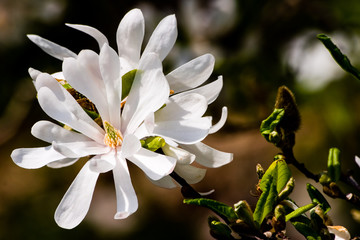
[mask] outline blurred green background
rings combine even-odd
[[[0,0],[0,157],[0,239],[210,239],[206,220],[210,212],[204,209],[182,204],[182,198],[179,189],[162,189],[151,184],[140,170],[131,165],[131,174],[140,205],[139,210],[127,219],[120,221],[112,220],[116,207],[114,187],[111,174],[102,174],[96,187],[90,211],[84,221],[74,230],[65,230],[58,227],[53,218],[57,205],[84,162],[62,169],[45,168],[34,170],[21,169],[12,162],[10,154],[14,148],[44,146],[42,142],[31,136],[30,131],[32,125],[39,120],[49,119],[41,110],[36,100],[36,93],[27,72],[29,67],[52,73],[60,70],[61,62],[49,56],[28,40],[25,34],[37,34],[62,45],[76,52],[88,48],[98,51],[97,43],[87,35],[67,27],[63,23],[73,23],[90,25],[100,30],[108,37],[111,46],[116,48],[115,35],[118,24],[126,12],[136,7],[142,9],[146,23],[146,41],[159,21],[168,14],[177,14],[179,36],[175,46],[164,62],[165,73],[193,58],[206,53],[212,53],[217,60],[211,80],[222,74],[224,78],[224,87],[217,101],[210,105],[208,113],[218,120],[223,105],[229,106],[229,115],[227,123],[221,131],[208,137],[205,142],[218,149],[234,153],[234,162],[218,169],[209,169],[204,180],[193,187],[200,191],[216,190],[211,197],[229,204],[245,199],[254,206],[256,199],[251,194],[257,181],[254,167],[258,162],[267,168],[278,150],[263,139],[258,131],[261,120],[271,113],[277,88],[286,84],[295,94],[302,117],[302,125],[296,137],[295,156],[315,173],[325,169],[329,147],[337,147],[342,150],[343,170],[352,169],[360,181],[360,172],[354,161],[354,155],[360,155],[360,81],[345,73],[336,65],[327,51],[316,38],[317,33],[326,33],[349,57],[355,66],[360,66],[360,2],[356,0],[339,1],[333,0],[221,0],[133,1],[27,0]],[[353,207],[345,204],[340,200],[329,200],[333,208],[329,213],[335,225],[344,225],[355,235],[360,235],[359,223],[355,223],[350,212]],[[291,197],[303,205],[309,202],[305,189],[305,182],[315,183],[304,178],[292,167],[296,180],[296,188]],[[290,226],[289,235],[295,239],[300,239]]]

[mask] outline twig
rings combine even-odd
[[[187,183],[185,179],[184,179],[175,172],[173,171],[170,175],[177,183],[181,185],[181,192],[184,198],[192,198],[192,199],[196,198],[200,198],[202,197],[192,186]]]

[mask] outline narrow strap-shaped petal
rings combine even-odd
[[[138,206],[138,202],[137,197],[132,184],[127,164],[125,159],[118,159],[115,167],[113,170],[113,174],[115,186],[116,194],[117,207],[117,211],[114,217],[116,219],[122,219],[126,218],[137,210]]]
[[[200,85],[206,81],[210,76],[212,72],[214,67],[215,59],[211,54],[205,54],[194,59],[177,68],[168,74],[167,73],[166,77],[169,83],[170,87],[175,93],[191,89],[196,87]]]
[[[186,180],[186,182],[190,184],[194,184],[199,182],[204,178],[206,173],[206,169],[198,168],[190,165],[186,165],[178,164],[175,168],[175,170],[174,171],[181,177]]]
[[[87,213],[89,209],[95,187],[99,174],[95,172],[91,171],[89,161],[83,167],[65,194],[57,208],[55,214],[55,220],[58,225],[63,228],[67,229],[71,229],[77,226],[83,220]]]
[[[153,53],[149,53],[141,59],[138,72],[137,72],[132,86],[122,113],[122,131],[125,135],[134,132],[149,114],[161,108],[168,98],[170,90],[166,79],[162,71],[162,65],[157,55]]]
[[[22,148],[16,149],[11,153],[11,157],[14,162],[15,163],[19,166],[23,168],[30,169],[35,169],[40,168],[52,162],[62,160],[66,158],[65,156],[54,150],[52,146],[51,145],[46,147],[30,148]]]
[[[127,62],[123,64],[129,65],[127,70],[136,69],[138,65],[140,59],[140,55],[141,47],[143,41],[145,29],[144,17],[140,9],[133,9],[126,14],[121,21],[118,27],[116,35],[119,56]]]
[[[162,146],[162,150],[165,154],[166,155],[174,158],[177,160],[177,164],[190,164],[195,160],[196,156],[185,150],[177,147],[172,146],[168,144],[165,144],[163,148]]]
[[[216,132],[223,127],[226,121],[228,113],[227,108],[228,107],[223,107],[222,110],[222,112],[220,120],[210,128],[209,133],[210,134],[212,134]]]
[[[138,152],[140,150],[141,146],[140,140],[134,135],[129,134],[124,137],[123,145],[121,147],[121,157],[123,158],[127,158]]]
[[[157,186],[170,189],[174,188],[178,186],[173,180],[170,176],[164,176],[164,177],[160,179],[155,181],[156,180],[149,179],[151,182]]]
[[[180,146],[184,149],[196,155],[196,157],[195,161],[200,164],[206,167],[213,168],[221,167],[222,166],[232,161],[233,159],[233,154],[231,153],[223,152],[210,147],[207,145],[203,143],[200,142],[195,144],[189,145],[181,144]]]
[[[90,169],[95,172],[102,173],[109,172],[107,171],[113,170],[116,164],[116,159],[115,155],[116,153],[115,151],[111,151],[108,153],[94,156],[93,158],[89,160],[90,162]]]
[[[69,158],[77,158],[91,155],[104,154],[109,152],[110,148],[105,145],[102,145],[94,141],[89,141],[85,142],[69,142],[65,143],[57,142],[53,142],[52,145],[56,151]]]
[[[137,153],[128,158],[128,159],[142,169],[148,177],[154,180],[158,180],[163,177],[170,174],[173,170],[175,166],[176,162],[175,158],[170,157],[153,152],[143,148],[141,148]]]
[[[357,156],[355,156],[355,161],[356,163],[359,167],[360,169],[360,158]]]
[[[43,79],[47,81],[47,84],[39,82],[39,85],[43,86],[38,92],[38,100],[40,105],[45,112],[51,117],[56,120],[65,124],[91,138],[100,143],[103,143],[104,134],[104,130],[99,127],[85,112],[76,101],[56,80],[52,79]]]
[[[108,41],[105,35],[95,28],[90,26],[78,24],[65,24],[65,25],[75,29],[83,32],[89,35],[95,39],[98,43],[99,47],[100,50],[104,44],[108,44]]]
[[[211,117],[204,117],[202,118],[192,119],[188,120],[174,121],[168,121],[160,122],[156,123],[153,132],[154,135],[158,135],[168,137],[172,139],[177,142],[187,144],[192,144],[200,141],[204,139],[208,134],[209,130],[211,126]]]
[[[219,76],[218,79],[212,82],[201,87],[196,88],[179,94],[192,93],[197,93],[204,96],[207,99],[208,103],[209,104],[210,104],[214,101],[215,101],[219,94],[223,86],[223,80],[222,76]]]
[[[82,134],[72,131],[66,129],[58,125],[48,121],[42,120],[43,121],[39,121],[34,124],[31,130],[32,135],[37,138],[52,144],[53,141],[64,142],[74,142],[87,141],[91,141],[91,139]]]
[[[113,126],[117,129],[121,129],[120,120],[120,112],[122,84],[120,73],[120,62],[119,58],[117,54],[108,44],[104,44],[100,51],[99,60],[100,70],[105,87],[106,93],[108,110],[110,119],[102,119],[105,120],[110,121]]]
[[[71,57],[77,58],[76,57],[77,55],[73,52],[70,50],[55,43],[36,35],[35,35],[30,34],[26,36],[34,43],[38,46],[44,51],[48,54],[60,60],[64,60],[64,58]]]
[[[153,52],[158,54],[161,61],[165,58],[172,48],[173,47],[177,37],[177,23],[175,15],[169,15],[161,20],[152,34],[143,53],[143,55],[147,54],[148,53]]]
[[[166,103],[166,106],[155,112],[155,116],[156,122],[165,121],[177,120],[197,118],[201,117],[205,113],[207,109],[208,105],[207,101],[205,97],[201,95],[196,93],[191,93],[187,94],[178,94],[170,97]]]
[[[47,167],[53,168],[58,169],[56,168],[61,168],[69,166],[73,164],[78,160],[80,159],[78,158],[67,158],[63,159],[49,163],[48,162]]]
[[[101,75],[99,64],[99,56],[94,52],[90,50],[82,50],[79,54],[77,59],[72,58],[68,58],[64,60],[63,65],[63,73],[65,77],[69,84],[79,92],[87,97],[91,101],[95,104],[96,107],[99,112],[102,119],[109,121],[109,111],[107,102],[106,93],[104,82]]]
[[[34,81],[36,80],[36,79],[42,72],[38,70],[33,68],[29,68],[28,71],[29,74]]]

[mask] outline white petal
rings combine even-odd
[[[137,197],[132,184],[128,168],[125,159],[117,159],[117,163],[113,171],[114,180],[115,184],[116,195],[117,205],[117,212],[114,217],[116,219],[122,219],[126,218],[137,210],[138,206],[138,202]]]
[[[109,172],[107,171],[113,170],[116,164],[115,151],[112,151],[106,154],[98,155],[97,155],[93,157],[93,158],[89,160],[90,164],[90,169],[95,172],[102,173]]]
[[[146,175],[150,178],[154,180],[158,180],[163,177],[170,174],[173,170],[175,166],[176,162],[176,159],[147,150],[148,149],[141,148],[137,153],[128,158],[131,161],[144,171]]]
[[[47,115],[54,119],[71,127],[72,128],[93,139],[99,143],[103,143],[104,134],[104,130],[99,127],[85,112],[76,101],[64,88],[59,85],[57,89],[55,88],[50,89],[46,87],[42,87],[38,92],[38,100],[40,105]]]
[[[116,129],[120,129],[120,112],[122,84],[120,73],[120,61],[118,56],[116,52],[106,44],[104,44],[100,52],[99,59],[100,71],[104,82],[106,93],[108,110],[110,119],[108,119],[111,123]]]
[[[29,68],[28,70],[29,74],[33,80],[37,80],[36,79],[41,73],[40,71],[32,68]]]
[[[335,235],[335,239],[333,240],[350,240],[351,237],[350,234],[346,228],[342,226],[327,226],[329,232]]]
[[[126,14],[121,21],[118,27],[116,35],[118,49],[120,58],[126,61],[128,65],[126,72],[133,69],[137,69],[140,58],[141,47],[144,36],[145,29],[144,18],[141,10],[137,9],[133,9]]]
[[[356,164],[360,167],[360,158],[357,156],[355,156],[355,160]]]
[[[198,118],[202,116],[205,113],[208,106],[207,101],[205,97],[199,94],[195,93],[183,94],[178,94],[170,97],[168,101],[166,102],[166,106],[157,111],[155,115],[156,122],[163,121],[179,120],[183,119]]]
[[[167,81],[162,71],[162,65],[157,55],[153,53],[149,53],[141,59],[139,67],[122,113],[122,131],[125,135],[129,133],[133,133],[150,113],[154,112],[164,105],[169,95],[170,91]]]
[[[102,145],[94,141],[89,141],[87,142],[71,142],[65,143],[57,142],[53,142],[52,145],[54,149],[63,155],[69,158],[77,158],[91,155],[104,154],[109,152],[110,148],[104,145]]]
[[[63,228],[67,229],[71,229],[75,227],[83,220],[87,213],[90,206],[91,201],[93,193],[99,174],[90,170],[90,164],[88,161],[83,167],[67,191],[56,210],[55,215],[55,220],[58,225]]]
[[[186,93],[197,93],[204,96],[207,99],[208,103],[209,104],[216,100],[223,86],[223,80],[222,76],[219,76],[218,79],[212,82],[201,87],[196,88],[192,90],[187,91]],[[185,93],[181,93],[179,94],[183,94]]]
[[[209,133],[210,134],[212,134],[216,132],[223,127],[225,123],[227,118],[228,112],[226,107],[223,107],[222,110],[222,114],[220,120],[214,125],[210,128]]]
[[[171,121],[157,122],[154,129],[153,134],[167,137],[171,138],[175,141],[180,143],[191,144],[198,142],[202,140],[206,137],[211,126],[211,117],[202,117],[204,118],[190,119],[191,120]]]
[[[29,169],[33,169],[40,168],[52,162],[60,160],[67,158],[61,154],[53,149],[51,145],[46,147],[30,148],[22,148],[16,149],[11,153],[11,157],[15,163],[19,166],[23,168]]]
[[[123,145],[121,147],[121,157],[123,158],[127,158],[131,156],[140,150],[141,146],[140,140],[135,136],[130,134],[124,137]]]
[[[169,189],[177,187],[179,185],[176,185],[176,184],[170,176],[166,176],[160,179],[155,181],[156,180],[149,179],[152,183],[160,187],[167,188]]]
[[[158,54],[161,61],[165,58],[172,48],[176,40],[177,36],[177,24],[175,15],[170,15],[162,19],[156,28],[153,32],[151,36],[143,53],[143,56],[148,53],[153,52]]]
[[[56,79],[63,80],[65,80],[65,78],[63,74],[63,72],[57,72],[50,75],[52,76],[52,77]]]
[[[30,34],[26,36],[31,40],[31,41],[37,45],[44,51],[48,54],[60,60],[64,60],[64,58],[68,57],[72,57],[76,58],[76,54],[68,49],[50,41],[39,36]]]
[[[53,168],[57,169],[55,168],[61,168],[69,166],[75,163],[79,158],[67,158],[53,162],[47,164],[47,167]]]
[[[190,152],[196,155],[196,157],[195,161],[200,164],[206,167],[214,168],[222,166],[232,161],[233,159],[233,155],[234,154],[225,152],[219,151],[206,145],[200,142],[195,144],[189,145],[181,144],[181,147]]]
[[[171,146],[167,144],[164,145],[166,146],[162,147],[162,149],[165,154],[166,155],[174,158],[177,160],[177,164],[190,164],[194,161],[196,156],[183,149],[176,147]]]
[[[40,139],[49,143],[52,143],[53,141],[62,142],[72,142],[91,141],[91,139],[82,134],[72,131],[66,129],[60,126],[48,121],[42,120],[43,121],[39,121],[34,124],[31,130],[32,135],[39,139]]]
[[[104,34],[103,34],[98,30],[90,26],[77,24],[65,24],[68,26],[72,28],[76,29],[85,33],[91,36],[98,42],[100,50],[102,47],[105,43],[108,44],[108,41]]]
[[[63,63],[63,73],[67,81],[72,87],[85,96],[94,103],[101,116],[102,120],[110,121],[109,116],[109,111],[107,102],[105,86],[101,74],[99,64],[99,56],[94,52],[90,50],[82,50],[79,54],[77,59],[71,58],[66,58]]]
[[[199,182],[204,178],[206,173],[206,169],[199,168],[189,165],[184,165],[178,164],[175,168],[175,172],[184,179],[185,179],[187,183],[192,184],[198,183]]]
[[[206,81],[210,76],[212,72],[214,67],[215,59],[211,54],[205,54],[190,61],[176,69],[166,75],[167,80],[169,81],[170,89],[174,90],[175,92],[179,92],[191,89],[196,87],[200,85]]]

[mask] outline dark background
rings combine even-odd
[[[14,148],[44,146],[42,142],[31,136],[30,129],[36,121],[48,118],[41,110],[36,100],[36,93],[26,70],[31,67],[50,73],[60,71],[62,62],[49,56],[26,38],[26,34],[36,34],[62,45],[76,52],[88,48],[98,51],[97,43],[87,35],[67,27],[64,23],[75,23],[93,26],[103,32],[108,38],[111,46],[116,47],[115,35],[118,24],[125,13],[136,7],[141,9],[145,17],[146,30],[145,43],[160,20],[170,14],[176,14],[179,34],[175,47],[164,61],[164,73],[189,60],[206,53],[212,53],[216,59],[215,71],[209,80],[215,80],[219,74],[224,76],[224,87],[217,101],[209,106],[208,115],[213,115],[216,122],[220,115],[221,107],[225,105],[230,109],[227,123],[221,131],[208,137],[204,142],[218,149],[234,153],[234,162],[218,169],[209,169],[205,180],[193,186],[200,191],[216,190],[211,197],[231,205],[245,198],[253,207],[257,200],[251,194],[257,181],[255,171],[256,163],[260,162],[266,168],[278,150],[260,136],[258,129],[261,121],[271,113],[277,88],[282,85],[288,86],[295,94],[302,117],[302,124],[296,138],[295,154],[299,161],[304,162],[311,171],[317,173],[326,168],[327,155],[329,147],[337,147],[342,151],[343,170],[352,169],[360,177],[358,168],[354,162],[354,155],[360,155],[360,81],[345,73],[336,65],[327,51],[316,38],[317,33],[327,33],[350,58],[355,66],[360,66],[359,57],[360,3],[356,0],[339,1],[335,0],[266,0],[168,1],[144,1],[14,0],[0,0],[0,206],[0,239],[210,239],[206,221],[210,211],[182,204],[182,198],[179,189],[162,189],[151,184],[140,170],[131,165],[131,174],[140,205],[139,210],[127,219],[119,221],[113,220],[116,208],[114,187],[111,174],[102,174],[97,185],[90,210],[84,221],[74,230],[65,230],[58,227],[53,219],[54,210],[84,162],[68,168],[27,170],[17,167],[9,156]],[[353,206],[344,205],[342,201],[329,199],[333,208],[329,213],[336,225],[345,225],[353,235],[359,235],[358,223],[352,218]],[[310,203],[304,187],[306,182],[315,183],[304,178],[292,167],[296,180],[296,187],[292,197],[301,204]],[[297,236],[289,225],[289,235],[297,240]]]

